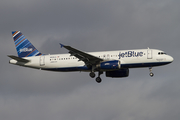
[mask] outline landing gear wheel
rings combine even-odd
[[[99,77],[97,77],[96,80],[97,83],[101,83],[102,79]]]
[[[154,75],[152,72],[152,67],[149,67],[150,74],[149,74],[152,78]]]
[[[96,77],[95,76],[95,73],[93,72],[92,72],[88,75],[92,78]]]
[[[155,75],[151,72],[149,75],[152,77]]]

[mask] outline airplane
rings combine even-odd
[[[8,62],[11,64],[37,69],[50,71],[61,72],[69,72],[78,71],[89,72],[89,76],[94,79],[96,75],[95,72],[98,72],[98,77],[95,79],[97,83],[100,83],[102,80],[100,76],[104,71],[106,75],[106,77],[118,78],[127,77],[129,76],[129,69],[132,68],[139,68],[148,67],[150,72],[149,76],[153,77],[154,75],[152,72],[152,67],[160,66],[165,65],[171,63],[175,59],[169,55],[168,55],[163,51],[156,49],[152,49],[148,48],[146,49],[124,50],[109,51],[91,52],[84,52],[70,46],[64,45],[60,43],[60,47],[68,50],[70,54],[54,54],[50,55],[40,53],[29,41],[20,31],[13,31],[12,34],[17,52],[18,56],[10,55],[7,56],[11,58],[13,58]]]

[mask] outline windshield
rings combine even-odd
[[[162,55],[165,54],[166,56],[166,53],[164,52],[158,52],[158,55]]]

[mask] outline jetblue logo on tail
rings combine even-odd
[[[126,57],[142,57],[143,56],[143,52],[139,52],[131,51],[128,51],[126,52],[121,53],[120,51],[119,55],[119,59]]]
[[[34,49],[30,48],[29,49],[27,48],[22,48],[24,49],[20,49],[20,53],[23,52],[30,52]]]
[[[40,56],[42,55],[31,43],[20,31],[13,31],[12,34],[14,41],[18,56],[19,57],[27,57],[36,56]]]

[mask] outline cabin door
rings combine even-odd
[[[40,56],[40,66],[44,66],[45,64],[45,56]]]
[[[147,59],[152,59],[152,51],[153,50],[149,49],[147,51]]]

